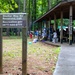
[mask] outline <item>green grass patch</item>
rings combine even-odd
[[[57,54],[59,54],[60,50],[60,47],[59,47],[57,48],[56,48],[54,52]]]
[[[21,36],[5,36],[2,38],[7,39],[21,39],[23,37]]]
[[[7,58],[15,58],[23,56],[22,55],[22,39],[9,39],[11,38],[7,39],[6,38],[4,39],[3,40],[3,57],[5,58],[9,57]]]

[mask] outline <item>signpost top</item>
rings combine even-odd
[[[1,21],[0,27],[5,28],[21,28],[25,27],[26,29],[27,21],[27,13],[0,13],[0,23]]]

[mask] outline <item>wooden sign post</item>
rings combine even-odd
[[[22,28],[22,75],[27,75],[27,36],[25,32],[27,31],[26,28]]]
[[[25,13],[3,13],[5,14],[0,14],[0,74],[2,74],[2,28],[22,28],[22,75],[27,75],[27,14]]]
[[[2,72],[2,16],[0,16],[0,75]]]

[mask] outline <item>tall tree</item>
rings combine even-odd
[[[28,11],[31,21],[32,19],[31,23],[33,24],[33,23],[36,19],[40,17],[53,7],[62,0],[28,0],[29,2],[28,1],[29,5],[28,8],[29,6],[29,11]]]

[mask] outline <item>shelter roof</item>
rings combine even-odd
[[[73,7],[73,19],[75,19],[75,0],[71,0],[73,1],[68,1],[70,2],[66,1],[60,2],[60,3],[55,6],[55,7],[51,9],[41,17],[37,19],[34,23],[43,21],[44,20],[49,20],[49,18],[54,19],[54,14],[56,14],[56,18],[59,19],[60,19],[61,14],[60,14],[62,10],[63,12],[63,18],[69,18],[69,10],[70,12],[69,8],[70,10],[70,5],[74,6]]]

